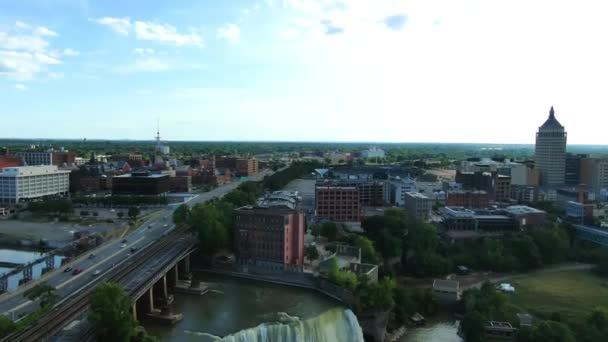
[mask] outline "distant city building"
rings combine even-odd
[[[49,196],[62,195],[67,195],[69,191],[69,177],[70,171],[60,170],[55,165],[44,165],[42,166],[33,166],[11,167],[4,168],[0,174],[0,203],[7,203],[14,204],[29,200]]]
[[[175,176],[169,178],[169,190],[172,192],[190,192],[192,189],[192,177],[190,176]]]
[[[581,182],[588,186],[590,190],[599,195],[601,191],[608,188],[608,158],[582,158],[580,162],[580,176]]]
[[[343,186],[332,184],[317,184],[315,188],[315,207],[317,219],[325,219],[338,222],[358,222],[361,218],[361,205],[359,195],[359,189],[354,186]]]
[[[512,177],[498,174],[495,180],[495,200],[499,202],[508,202],[511,197],[511,178]]]
[[[432,208],[433,204],[433,200],[423,194],[414,192],[407,192],[405,195],[405,203],[404,203],[406,211],[413,217],[417,219],[427,219],[430,215]]]
[[[0,173],[4,167],[14,167],[23,166],[23,164],[22,159],[18,157],[14,157],[10,156],[7,151],[6,155],[0,155]]]
[[[168,174],[153,174],[148,171],[140,171],[112,177],[112,193],[118,195],[161,195],[169,192],[170,182]]]
[[[75,163],[75,154],[71,152],[63,150],[57,151],[50,150],[52,151],[25,151],[16,153],[17,156],[22,158],[26,165],[30,166],[45,165],[56,165],[54,166],[70,165]]]
[[[507,215],[515,219],[518,223],[520,229],[524,229],[530,226],[541,226],[545,224],[546,220],[546,212],[538,209],[527,206],[521,205],[515,206],[510,206],[504,209]]]
[[[466,190],[460,191],[449,191],[447,194],[446,206],[454,207],[475,208],[488,208],[490,205],[490,196],[486,191]]]
[[[593,224],[593,204],[587,204],[581,203],[574,201],[568,201],[566,208],[566,215],[568,219],[575,223],[580,224]]]
[[[265,269],[271,271],[302,271],[304,259],[304,242],[305,222],[303,213],[290,210],[284,210],[265,208],[244,207],[235,210],[234,234],[236,251],[235,252],[239,266],[242,270],[247,271],[251,268]]]
[[[578,154],[566,153],[565,170],[565,185],[576,186],[581,184],[581,160],[588,157],[588,155],[582,154]]]
[[[361,152],[361,156],[363,159],[378,158],[385,158],[385,151],[377,147],[372,147],[369,149],[364,150]]]
[[[395,178],[384,182],[384,201],[398,207],[403,207],[405,204],[405,193],[410,192],[417,192],[416,183],[414,179],[408,178],[403,179],[401,178]]]
[[[554,110],[551,106],[549,117],[546,121],[540,128],[536,136],[535,155],[535,165],[540,172],[541,185],[553,186],[557,186],[565,184],[566,165],[566,154],[567,134],[564,128],[555,117]]]
[[[236,159],[235,164],[236,171],[239,176],[250,176],[254,175],[258,173],[259,169],[258,161],[254,158],[242,158],[240,159]]]

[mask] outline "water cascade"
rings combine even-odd
[[[363,334],[356,317],[351,310],[340,308],[335,308],[324,313],[319,316],[302,321],[296,317],[292,317],[285,314],[279,314],[278,322],[270,323],[265,323],[253,328],[247,329],[225,337],[220,341],[233,342],[277,342],[281,341],[290,342],[322,342],[326,341],[337,342],[364,342]]]

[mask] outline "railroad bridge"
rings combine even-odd
[[[593,242],[604,246],[608,246],[608,231],[594,227],[585,225],[574,225],[575,231],[576,236],[581,239]]]

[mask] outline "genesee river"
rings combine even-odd
[[[176,325],[171,327],[150,325],[145,326],[149,333],[156,336],[162,341],[174,341],[178,342],[195,341],[208,342],[232,334],[227,340],[234,341],[262,341],[266,337],[273,341],[289,341],[294,336],[306,336],[305,340],[350,341],[362,341],[360,329],[355,317],[338,302],[313,291],[291,287],[216,275],[200,274],[200,278],[212,291],[202,296],[176,294],[173,306],[175,312],[183,313],[184,319]],[[426,328],[411,330],[400,341],[420,342],[425,341],[462,341],[456,335],[456,325],[448,322],[433,324]],[[286,325],[260,325],[264,323],[276,321],[280,313],[298,317],[301,321],[290,328]],[[282,316],[288,320],[293,318]]]

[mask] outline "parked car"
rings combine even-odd
[[[130,249],[130,253],[131,251],[132,253],[138,250],[137,249],[136,247],[131,247]]]
[[[93,259],[95,256],[95,254],[93,253],[91,253],[88,258],[91,259]]]
[[[81,273],[82,271],[82,269],[77,268],[73,270],[72,275],[77,275]]]
[[[73,271],[73,268],[71,267],[66,267],[68,268],[64,269],[64,273],[68,273]]]
[[[122,242],[124,244],[126,244],[128,242],[127,239],[123,239]]]
[[[97,276],[102,272],[99,270],[95,270],[92,274],[92,276]]]
[[[168,224],[164,224],[163,227],[168,227]]]
[[[126,243],[122,243],[120,246],[122,248],[124,248],[128,245]]]

